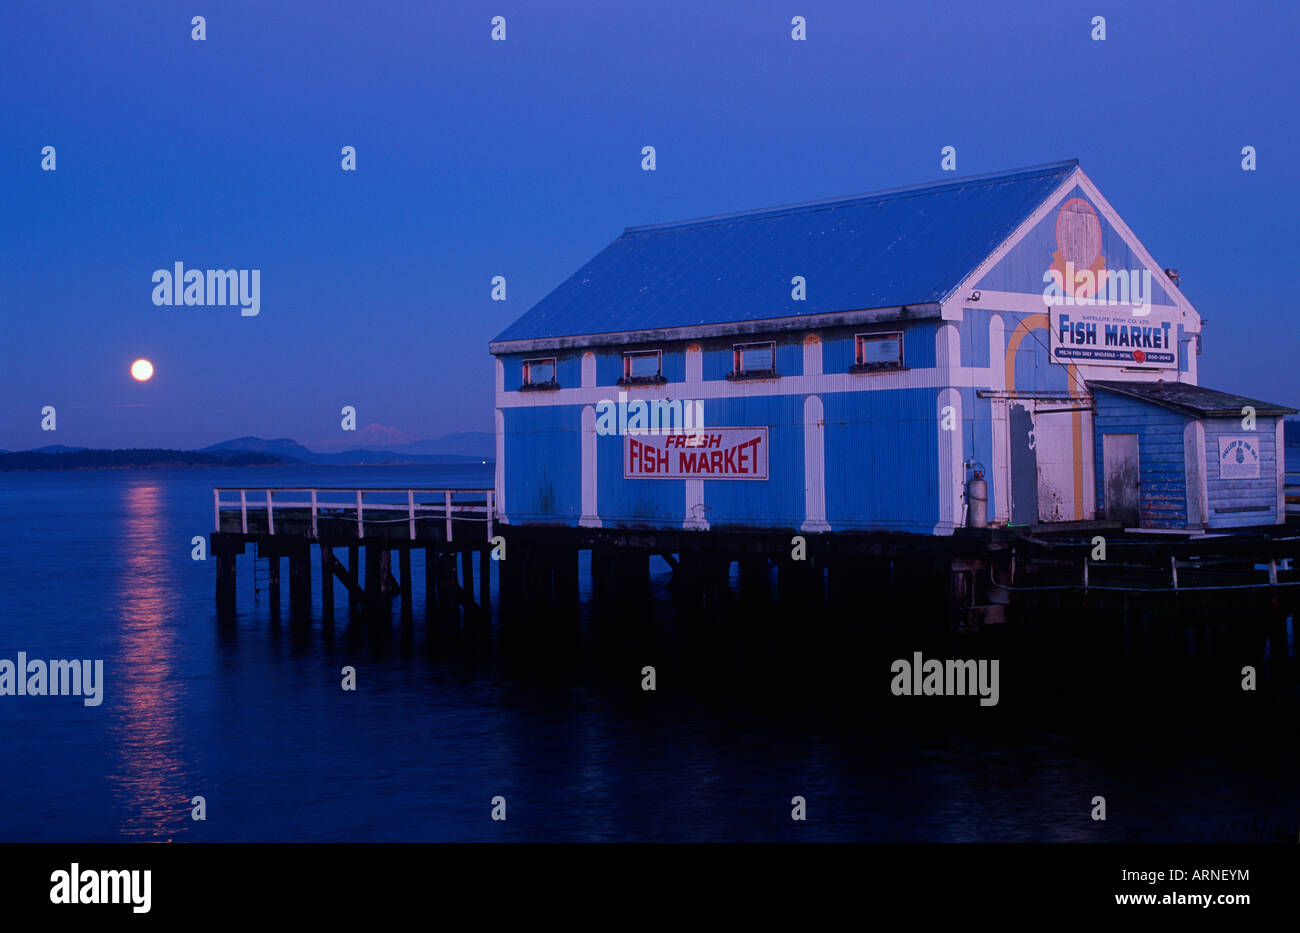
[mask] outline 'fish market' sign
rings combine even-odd
[[[1153,309],[1149,315],[1137,316],[1125,309],[1074,306],[1050,309],[1050,353],[1052,362],[1063,364],[1115,365],[1172,368],[1178,365],[1177,326],[1172,312]]]
[[[624,479],[766,480],[768,476],[768,429],[764,427],[739,428],[728,427],[668,434],[625,435],[624,440]]]

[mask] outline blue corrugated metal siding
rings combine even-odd
[[[508,341],[758,320],[941,301],[964,280],[1077,166],[1073,162],[813,204],[656,227],[630,229],[497,337],[496,341]],[[795,275],[807,280],[806,300],[793,301],[790,282]]]
[[[1240,418],[1205,418],[1207,491],[1209,502],[1209,527],[1225,528],[1272,524],[1282,521],[1277,514],[1277,460],[1275,418],[1262,416],[1257,418],[1256,431],[1243,430]],[[1220,479],[1218,438],[1225,435],[1249,435],[1257,442],[1260,455],[1260,477],[1256,479]]]
[[[932,368],[937,365],[935,337],[941,322],[937,321],[924,321],[901,328],[904,332],[904,365],[909,369]]]
[[[684,481],[666,480],[624,480],[623,436],[609,435],[597,437],[597,505],[599,517],[605,527],[624,526],[681,527],[685,514]],[[571,481],[576,485],[580,482],[580,476],[575,474]]]
[[[990,521],[998,514],[996,510],[998,505],[992,471],[995,463],[993,448],[992,400],[988,398],[979,398],[977,389],[961,389],[960,393],[961,401],[963,448],[961,454],[962,462],[978,463],[983,467],[987,488],[987,514]],[[964,479],[969,480],[972,475],[968,468],[964,473]]]
[[[522,380],[522,361],[525,356],[518,354],[498,356],[502,364],[504,376],[504,385],[507,390],[518,390]]]
[[[1097,502],[1098,516],[1104,516],[1106,507],[1103,453],[1103,437],[1107,434],[1137,434],[1139,447],[1139,513],[1141,527],[1166,528],[1181,528],[1187,525],[1186,463],[1183,431],[1191,418],[1166,408],[1098,390],[1095,394],[1096,408],[1094,423]]]
[[[956,323],[959,328],[961,362],[964,367],[987,367],[990,363],[989,330],[989,322],[992,315],[988,312],[971,309],[967,309],[961,321]],[[1001,364],[1003,357],[999,356],[996,362]],[[999,353],[1004,353],[1005,347],[999,349]]]
[[[856,348],[853,330],[841,331],[822,334],[822,351],[823,373],[847,373],[856,361]],[[904,353],[906,357],[910,340],[905,332],[904,341]]]
[[[825,459],[827,520],[833,529],[889,528],[930,534],[939,520],[938,449],[936,417],[938,389],[911,389],[907,390],[831,393],[822,396],[825,423]]]
[[[618,382],[624,375],[623,353],[621,349],[611,351],[595,348],[594,353],[596,361],[596,384],[604,386],[616,386]]]
[[[885,528],[930,534],[939,518],[935,388],[821,394],[825,416],[826,517],[834,529]],[[723,426],[763,425],[769,427],[769,479],[765,481],[704,481],[705,516],[712,527],[732,526],[798,528],[805,518],[804,394],[705,399],[705,423]],[[555,522],[576,525],[581,512],[581,405],[512,408],[505,411],[506,510],[512,523]],[[685,517],[685,481],[623,479],[623,436],[597,437],[597,511],[605,527],[642,525],[680,527]],[[987,401],[970,397],[962,403],[983,411],[983,422],[970,428],[991,445]]]
[[[730,347],[714,346],[703,350],[702,367],[702,376],[705,381],[724,380],[727,374],[733,370],[734,360],[734,353]]]
[[[1049,356],[1049,334],[1045,328],[1037,328],[1028,332],[1021,338],[1016,351],[1014,376],[1016,389],[1025,392],[1067,392],[1071,386],[1066,366],[1052,363]],[[1008,347],[1020,322],[1031,315],[1024,314],[1004,313],[1004,334]],[[1075,391],[1081,394],[1087,392],[1083,386],[1075,385]],[[1003,347],[999,364],[1005,358],[1006,347]]]
[[[662,374],[668,382],[679,383],[685,381],[685,346],[673,348],[664,347]]]
[[[708,400],[705,404],[706,424],[721,426],[768,426],[769,477],[767,481],[704,481],[704,502],[708,508],[706,515],[711,527],[738,526],[797,529],[804,519],[805,505],[804,435],[803,420],[804,395],[785,395]]]
[[[556,354],[556,379],[560,386],[579,386],[581,381],[581,365],[580,354],[571,352]]]
[[[505,410],[504,415],[506,438],[505,472],[507,512],[511,521],[549,522],[575,524],[581,513],[580,477],[581,473],[580,406],[545,406]]]

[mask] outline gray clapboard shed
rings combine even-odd
[[[1218,529],[1270,525],[1285,522],[1283,417],[1296,409],[1185,383],[1171,382],[1088,381],[1095,400],[1095,446],[1098,514],[1131,527],[1182,529]]]

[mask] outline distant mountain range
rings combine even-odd
[[[340,465],[388,463],[465,462],[495,459],[495,435],[485,432],[463,432],[429,440],[417,440],[399,431],[375,423],[357,432],[353,443],[338,451],[315,451],[290,438],[266,439],[255,437],[240,437],[203,448],[200,452],[222,456],[240,453],[263,453],[283,458],[288,462]]]
[[[289,438],[267,439],[250,436],[232,439],[197,450],[141,449],[110,450],[54,445],[18,452],[0,451],[0,470],[107,469],[298,464],[349,465],[491,462],[495,456],[495,436],[485,432],[462,432],[431,440],[415,440],[399,431],[379,425],[371,425],[356,433],[360,445],[335,452],[317,452]]]

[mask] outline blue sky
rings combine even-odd
[[[1207,320],[1201,383],[1278,402],[1300,404],[1290,292],[1300,238],[1300,126],[1294,118],[1296,4],[912,2],[892,5],[817,2],[312,4],[304,3],[42,3],[0,9],[0,162],[4,239],[0,262],[0,449],[54,444],[194,447],[245,434],[337,441],[342,405],[356,405],[360,424],[379,422],[420,437],[492,428],[492,369],[486,343],[627,227],[939,180],[941,147],[956,146],[960,176],[1076,157],[1159,262],[1180,269],[1184,291]],[[260,268],[262,313],[243,318],[235,308],[153,306],[151,274],[180,260],[191,268]],[[156,364],[152,383],[132,383],[127,368],[139,356]],[[58,432],[40,432],[41,406],[57,406]],[[658,171],[640,171],[641,146],[657,147]],[[357,147],[358,172],[340,171],[342,146]],[[507,276],[508,301],[490,301],[492,276]],[[507,41],[490,42],[490,20],[507,16]],[[789,39],[793,14],[807,18],[807,42]],[[1090,40],[1091,17],[1107,16],[1107,41]],[[57,172],[40,171],[41,148],[56,146]],[[1242,146],[1257,147],[1258,171],[1241,171]],[[207,41],[190,39],[192,15],[206,16]]]

